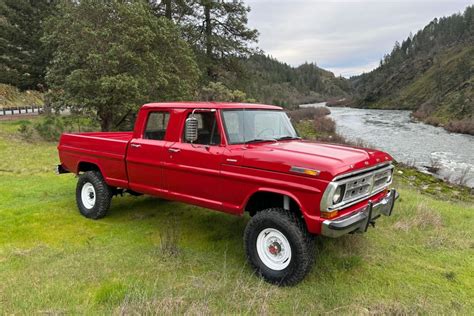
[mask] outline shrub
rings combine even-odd
[[[28,121],[21,121],[20,124],[20,126],[18,130],[23,140],[30,141],[32,140],[33,136],[33,130],[30,125],[31,123]]]
[[[34,128],[42,139],[48,141],[58,141],[62,133],[69,132],[84,132],[98,130],[100,127],[89,118],[87,118],[80,116],[75,115],[65,116],[60,116],[50,115],[45,117],[42,121],[38,122],[34,126]]]
[[[45,119],[35,124],[35,129],[42,138],[47,141],[57,141],[62,133],[64,132],[64,126],[63,122],[59,117],[53,116],[47,116]]]
[[[474,118],[466,118],[466,119],[449,122],[446,126],[446,129],[451,132],[462,133],[467,134],[474,135]]]
[[[313,125],[316,131],[324,133],[335,133],[336,129],[336,125],[333,119],[330,118],[325,116],[323,117],[318,117],[314,117]]]
[[[289,116],[293,121],[297,123],[303,120],[311,120],[317,118],[326,116],[330,114],[331,113],[328,107],[308,107],[306,108],[301,108],[287,112]]]

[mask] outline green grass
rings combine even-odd
[[[450,199],[437,200],[431,195],[418,192],[400,176],[395,185],[400,188],[401,198],[392,217],[379,220],[376,228],[363,235],[351,235],[336,240],[320,238],[317,242],[318,252],[314,268],[305,280],[295,287],[279,288],[265,283],[255,276],[245,262],[242,237],[248,217],[236,217],[183,204],[149,197],[114,197],[109,216],[97,221],[85,219],[78,213],[75,203],[75,179],[73,175],[54,176],[51,169],[58,161],[55,143],[38,142],[30,143],[21,140],[17,132],[20,122],[0,122],[0,299],[0,314],[65,313],[95,314],[114,313],[151,313],[170,314],[187,312],[192,314],[217,313],[283,314],[289,313],[374,314],[403,313],[470,314],[474,308],[473,204]],[[178,250],[170,252],[162,243],[162,238]]]

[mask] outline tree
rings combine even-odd
[[[206,68],[208,77],[215,80],[216,72],[213,65],[217,59],[225,59],[229,57],[240,57],[247,56],[251,51],[249,44],[257,41],[258,34],[257,30],[248,28],[247,25],[248,20],[247,15],[250,10],[242,1],[230,1],[200,0],[201,9],[200,14],[197,19],[203,22],[196,24],[198,33],[204,35],[199,37],[197,43],[201,44],[205,51],[207,66]]]
[[[183,20],[193,15],[193,4],[197,0],[147,0],[154,14],[159,17],[163,16],[172,21],[182,26]]]
[[[165,16],[177,23],[182,27],[183,35],[187,42],[192,44],[199,58],[198,60],[202,68],[204,68],[209,80],[218,80],[218,68],[224,65],[236,65],[231,60],[236,57],[248,56],[253,51],[249,46],[250,43],[257,41],[258,31],[247,26],[247,14],[251,9],[239,0],[232,1],[214,0],[167,0],[163,1],[153,0],[149,0],[150,4],[154,11],[159,16]]]
[[[146,2],[114,0],[106,1],[82,0],[61,3],[59,14],[48,22],[47,34],[44,38],[45,43],[55,48],[53,60],[46,76],[52,90],[51,97],[53,106],[57,108],[68,106],[74,111],[87,114],[98,119],[103,132],[116,128],[126,115],[142,104],[150,101],[191,99],[194,95],[199,73],[191,48],[181,39],[179,31],[174,24],[164,18],[155,18]]]
[[[40,89],[44,84],[44,78],[46,71],[46,66],[49,61],[51,54],[50,50],[41,43],[40,39],[43,34],[43,24],[44,20],[54,13],[56,0],[1,0],[0,6],[0,83],[10,84],[21,89]]]
[[[232,90],[226,87],[223,83],[219,82],[210,82],[207,86],[203,87],[200,93],[200,98],[203,100],[210,101],[233,102],[255,102],[255,100],[247,97],[246,93],[242,91],[238,90]]]

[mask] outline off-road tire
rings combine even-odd
[[[244,244],[248,261],[257,274],[270,283],[282,286],[290,286],[299,283],[307,274],[310,271],[314,261],[315,253],[315,249],[314,236],[307,231],[304,221],[298,215],[293,212],[278,208],[270,208],[256,213],[250,220],[245,228],[244,239]],[[276,229],[284,235],[288,241],[291,248],[291,257],[289,265],[282,270],[274,270],[268,267],[261,259],[257,250],[257,240],[259,233],[268,228]]]
[[[76,188],[76,202],[79,210],[82,215],[88,218],[93,219],[99,219],[105,217],[110,207],[111,201],[113,195],[113,191],[111,187],[107,185],[102,175],[99,171],[87,171],[79,176]],[[91,183],[95,191],[95,205],[91,208],[87,208],[84,204],[81,197],[82,189],[87,183]]]

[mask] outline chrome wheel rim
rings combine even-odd
[[[89,182],[88,182],[83,185],[81,192],[81,199],[82,203],[86,209],[91,209],[94,207],[96,200],[96,193],[93,185]]]
[[[264,265],[273,270],[279,271],[285,269],[290,264],[291,260],[292,253],[290,244],[284,234],[278,230],[273,228],[266,228],[260,232],[257,238],[256,244],[258,256]]]

